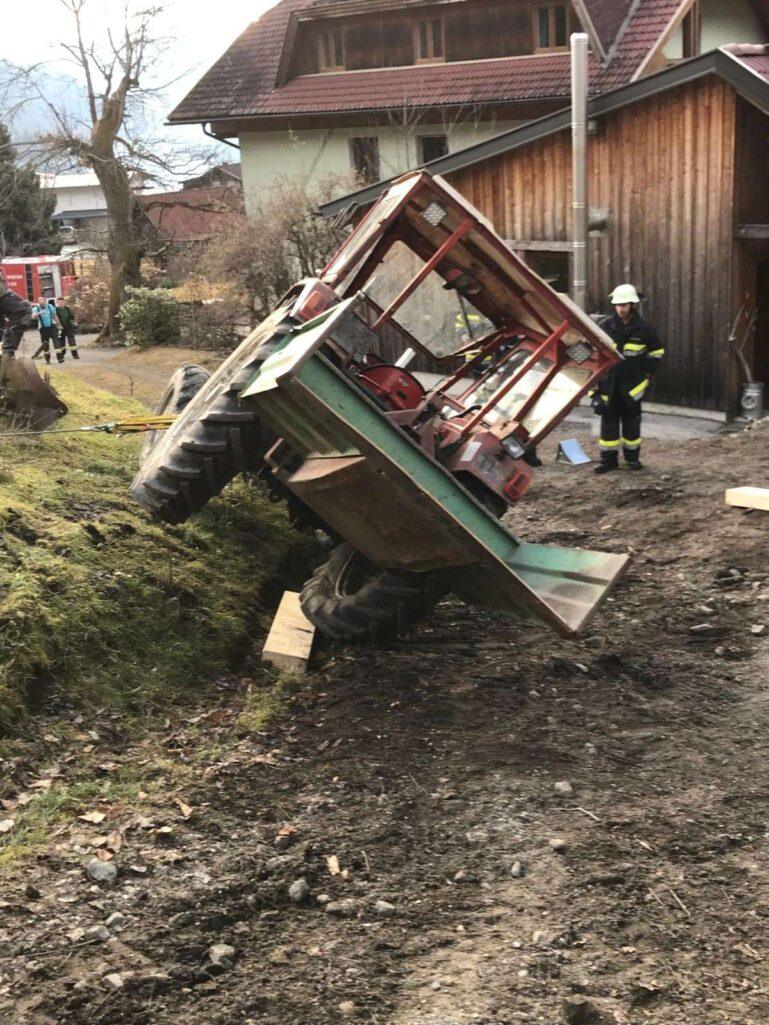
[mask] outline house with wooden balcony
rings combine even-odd
[[[301,177],[311,184],[331,183],[341,192],[354,181],[365,185],[485,141],[564,107],[569,102],[570,74],[568,43],[574,30],[587,32],[591,49],[590,88],[594,97],[639,80],[674,63],[730,42],[764,43],[769,25],[769,0],[524,0],[282,0],[246,29],[169,116],[172,124],[200,123],[206,132],[240,146],[245,203],[253,209],[280,177]]]

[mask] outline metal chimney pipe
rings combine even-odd
[[[571,38],[572,145],[573,157],[573,250],[572,273],[572,299],[582,309],[587,311],[588,265],[588,154],[587,150],[588,142],[587,118],[588,106],[588,36],[584,33],[573,33]]]

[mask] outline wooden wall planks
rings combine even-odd
[[[706,78],[622,109],[602,118],[590,144],[590,206],[611,211],[607,231],[590,236],[590,301],[592,311],[607,311],[607,296],[615,284],[629,279],[650,296],[644,312],[657,326],[668,348],[668,357],[654,389],[655,401],[714,409],[734,408],[737,384],[727,344],[732,314],[733,219],[736,94],[717,78]],[[571,221],[571,165],[570,132],[563,132],[450,175],[450,182],[490,217],[507,239],[568,241]]]

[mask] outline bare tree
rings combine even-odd
[[[252,326],[266,317],[286,291],[301,277],[317,275],[340,240],[331,223],[315,214],[318,206],[336,192],[333,177],[321,188],[309,192],[301,178],[285,178],[278,181],[266,198],[247,215],[233,211],[229,214],[227,230],[215,235],[195,256],[195,269],[212,281],[225,283],[239,292],[248,307]]]
[[[106,30],[105,37],[97,42],[89,36],[86,19],[90,0],[59,0],[72,17],[72,39],[61,43],[67,59],[74,66],[85,96],[85,113],[70,111],[43,87],[41,66],[16,70],[18,82],[24,81],[30,94],[50,112],[51,129],[42,136],[54,157],[67,157],[74,164],[93,170],[105,195],[109,223],[107,253],[111,271],[109,302],[106,321],[100,337],[115,337],[119,332],[119,312],[126,286],[140,284],[142,241],[135,215],[134,185],[170,170],[167,155],[143,136],[146,109],[170,82],[159,86],[156,81],[164,46],[157,34],[162,5],[137,7],[134,0],[125,0],[119,24]]]

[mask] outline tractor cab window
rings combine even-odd
[[[471,296],[449,285],[441,275],[433,271],[398,309],[393,319],[413,336],[436,357],[445,357],[490,334],[495,326],[473,305]],[[366,295],[384,310],[388,307],[423,266],[423,261],[401,242],[394,245],[365,287]]]
[[[535,437],[539,431],[552,422],[561,412],[572,404],[590,379],[590,371],[576,366],[568,365],[555,375],[543,394],[523,420],[523,424],[531,437]],[[486,417],[492,425],[500,420],[516,419],[516,414],[552,367],[552,361],[541,358]],[[485,404],[522,365],[530,353],[522,348],[503,367],[477,388],[468,400],[467,405]]]

